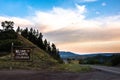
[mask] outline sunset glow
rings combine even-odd
[[[120,4],[119,6],[120,0],[7,0],[8,2],[3,1],[5,0],[0,0],[0,6],[1,4],[0,11],[0,22],[7,20],[14,21],[15,25],[15,29],[19,26],[22,28],[28,27],[28,28],[32,27],[39,30],[50,42],[54,42],[60,50],[69,51],[80,53],[84,53],[103,52],[120,52]]]

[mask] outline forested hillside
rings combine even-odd
[[[2,22],[1,25],[1,26],[4,28],[0,30],[0,37],[1,35],[0,40],[0,52],[10,52],[11,48],[11,43],[14,43],[15,46],[19,46],[17,45],[21,46],[23,45],[19,39],[18,41],[18,35],[21,35],[36,45],[47,53],[52,57],[60,62],[62,62],[62,60],[60,58],[59,53],[59,49],[57,49],[54,43],[50,44],[51,43],[46,40],[48,39],[43,40],[43,36],[42,33],[39,32],[39,31],[32,28],[29,30],[27,29],[29,28],[24,29],[20,29],[20,27],[17,28],[16,33],[14,29],[13,30],[14,22],[10,21],[4,21],[6,22]]]
[[[23,29],[17,29],[16,32],[13,28],[14,22],[10,21],[5,21],[1,23],[1,25],[3,29],[0,29],[0,68],[8,68],[12,65],[13,68],[31,68],[40,69],[44,68],[48,69],[52,66],[58,64],[58,62],[61,63],[62,61],[59,56],[59,51],[53,43],[50,46],[50,42],[48,42],[46,38],[45,40],[42,39],[43,37],[42,33],[39,33],[37,29],[37,32],[31,28],[31,29],[27,31],[26,29],[28,28],[21,30]],[[17,61],[11,62],[11,44],[14,43],[14,46],[29,47],[34,47],[34,50],[32,51],[33,57],[32,55],[33,61],[31,62],[19,62]],[[7,54],[2,54],[5,53]]]

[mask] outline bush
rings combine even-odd
[[[114,55],[113,55],[111,60],[112,66],[116,66],[116,65],[120,64],[120,55],[118,54]]]
[[[1,31],[0,34],[0,40],[11,39],[17,39],[17,35],[15,31],[14,33],[14,30],[11,30],[7,31]]]
[[[0,52],[10,52],[11,48],[12,41],[14,44],[15,45],[17,45],[15,46],[23,44],[19,41],[14,39],[9,39],[5,40],[0,40]]]
[[[17,33],[13,30],[6,30],[8,31],[1,30],[0,33],[0,52],[10,52],[11,48],[12,41],[14,44],[15,45],[18,46],[16,45],[21,45],[21,42],[17,40]]]

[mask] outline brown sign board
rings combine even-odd
[[[17,48],[13,50],[14,60],[30,60],[31,56],[30,53],[31,55],[31,49],[29,48]]]

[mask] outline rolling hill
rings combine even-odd
[[[32,53],[33,55],[33,61],[14,61],[16,60],[12,61],[11,58],[11,54],[4,56],[0,57],[0,68],[3,69],[3,68],[8,69],[10,68],[15,69],[35,69],[36,70],[37,69],[44,70],[42,69],[46,70],[44,69],[48,70],[53,66],[57,64],[57,61],[55,60],[44,51],[38,47],[28,40],[26,39],[22,36],[18,34],[18,36],[17,40],[18,40],[24,45],[22,46],[29,47],[35,47]]]
[[[60,53],[59,53],[61,58],[64,59],[68,59],[66,58],[73,59],[81,59],[90,57],[94,57],[99,55],[106,56],[112,56],[114,54],[120,54],[120,53],[98,53],[84,54],[77,54],[73,52],[70,52],[60,51]]]

